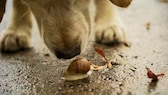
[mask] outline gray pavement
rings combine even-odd
[[[128,40],[132,43],[132,47],[118,46],[107,46],[96,44],[96,46],[103,50],[109,59],[113,62],[119,63],[118,65],[114,65],[114,68],[110,70],[106,69],[102,71],[95,71],[90,77],[83,80],[73,81],[71,82],[62,80],[61,77],[62,70],[65,70],[73,59],[69,60],[58,60],[46,47],[42,41],[36,28],[34,28],[33,45],[33,49],[25,51],[21,51],[17,53],[11,54],[4,54],[0,53],[0,95],[168,95],[168,34],[168,0],[133,0],[133,1],[129,8],[126,9],[118,8],[120,16],[125,24],[127,29],[126,33]],[[103,64],[101,57],[94,51],[93,46],[94,42],[91,40],[89,44],[85,53],[81,55],[94,63],[99,65]],[[159,77],[159,82],[151,82],[151,79],[147,78],[146,72],[146,67],[148,67],[156,74],[162,73],[166,74],[162,77]],[[0,31],[2,31],[6,26],[10,16],[10,11],[8,11],[3,21],[0,25]],[[7,10],[10,10],[11,3],[9,1],[8,5]]]

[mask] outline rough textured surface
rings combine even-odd
[[[133,44],[130,48],[123,46],[105,46],[97,44],[96,45],[105,52],[108,58],[112,60],[112,62],[116,62],[120,65],[114,65],[114,68],[110,70],[106,69],[102,71],[93,72],[92,76],[86,79],[70,82],[62,80],[61,77],[62,70],[66,69],[72,60],[58,60],[54,55],[50,53],[41,40],[37,31],[37,29],[35,29],[33,40],[34,45],[33,49],[12,54],[4,54],[0,53],[0,95],[50,95],[56,94],[60,95],[64,94],[69,95],[130,95],[167,95],[168,91],[168,30],[168,0],[134,0],[128,9],[119,9],[119,13],[127,28],[127,33],[128,40]],[[102,58],[94,51],[92,39],[89,43],[87,51],[81,56],[86,58],[96,64],[103,64]],[[155,74],[162,73],[166,74],[160,78],[158,82],[153,82],[147,77],[146,72],[147,74],[146,67],[149,67]],[[0,25],[0,32],[4,29],[6,25],[10,15],[10,11],[7,12],[3,21]],[[9,2],[7,10],[10,10],[11,5]]]

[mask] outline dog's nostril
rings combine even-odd
[[[68,59],[72,58],[77,55],[79,55],[81,51],[80,48],[81,47],[77,47],[70,50],[60,51],[55,51],[55,53],[58,59],[59,58]]]

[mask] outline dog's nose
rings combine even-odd
[[[61,60],[61,58],[65,59],[69,59],[75,57],[73,56],[79,55],[81,51],[80,46],[77,47],[63,51],[55,51],[55,53],[58,59],[59,57]]]

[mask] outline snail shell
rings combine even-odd
[[[83,58],[79,58],[75,60],[69,65],[69,66],[67,70],[69,73],[77,73],[86,74],[90,69],[90,63],[87,59]]]
[[[72,62],[69,66],[67,70],[63,72],[62,79],[64,79],[70,81],[76,80],[83,79],[89,76],[92,72],[90,70],[90,63],[87,59],[83,58],[79,58],[73,61]]]
[[[129,6],[132,0],[110,0],[112,3],[120,7],[125,7],[125,8]]]

